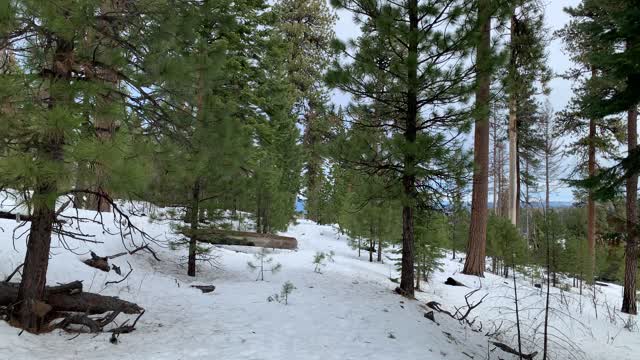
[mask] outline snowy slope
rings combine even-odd
[[[110,235],[94,224],[82,225],[85,232],[96,234],[96,239],[104,244],[82,244],[71,242],[75,253],[64,250],[56,238],[48,275],[49,284],[83,279],[86,290],[119,297],[138,303],[147,310],[134,333],[121,336],[119,345],[110,344],[108,334],[74,336],[60,331],[38,336],[20,332],[5,323],[0,323],[0,359],[77,359],[89,357],[96,359],[363,359],[487,359],[488,339],[484,334],[492,328],[491,322],[512,317],[504,308],[511,305],[509,289],[502,278],[488,275],[474,299],[481,297],[486,290],[491,294],[471,316],[479,316],[474,328],[482,321],[483,332],[476,332],[441,314],[435,314],[438,325],[424,317],[423,303],[434,300],[448,307],[464,304],[464,295],[471,289],[446,286],[442,281],[456,272],[455,278],[472,287],[478,285],[478,279],[457,274],[462,265],[456,261],[446,261],[444,271],[435,275],[426,292],[417,294],[418,301],[409,301],[393,293],[394,284],[388,278],[398,276],[392,264],[368,263],[368,257],[357,258],[357,253],[348,247],[346,237],[339,235],[334,228],[302,220],[283,234],[296,237],[300,243],[297,251],[278,250],[272,255],[283,267],[279,273],[267,275],[266,282],[255,281],[255,273],[248,271],[247,264],[256,249],[239,247],[215,248],[222,269],[200,266],[197,279],[188,278],[179,262],[184,252],[157,247],[161,262],[156,262],[149,254],[140,253],[115,259],[114,263],[128,270],[128,260],[135,270],[125,282],[105,287],[105,281],[121,279],[117,274],[98,271],[81,263],[90,249],[103,256],[123,251],[120,236]],[[600,321],[592,318],[586,303],[583,313],[593,336],[582,334],[577,325],[566,324],[560,329],[575,331],[575,339],[593,359],[631,359],[632,353],[640,350],[639,335],[608,323],[600,313]],[[16,222],[1,220],[0,275],[8,274],[24,257],[24,239],[15,242],[16,251],[10,244]],[[168,223],[151,223],[147,217],[135,217],[134,221],[152,235],[164,240],[175,238]],[[335,261],[324,268],[322,274],[313,273],[312,258],[316,251],[335,251]],[[267,301],[267,297],[278,292],[285,281],[291,281],[297,288],[290,297],[289,306]],[[208,295],[191,288],[190,284],[216,284],[216,290]],[[491,347],[491,359],[515,358]],[[525,295],[523,290],[522,298],[533,304],[541,304],[539,294]],[[620,295],[611,287],[606,294],[616,306]],[[505,342],[514,345],[513,332],[507,331],[503,336]],[[614,331],[621,332],[612,343],[605,336]],[[533,317],[533,309],[526,314]]]

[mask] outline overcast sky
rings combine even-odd
[[[545,14],[546,26],[551,34],[565,25],[569,18],[567,14],[563,11],[563,8],[577,5],[581,0],[542,0],[546,2],[546,7]],[[571,97],[571,83],[565,80],[556,77],[550,82],[551,93],[548,99],[556,112],[563,109]],[[555,74],[563,74],[572,64],[562,49],[562,43],[558,40],[553,40],[548,48],[549,60],[549,65]],[[351,39],[358,36],[360,32],[357,26],[353,23],[351,14],[345,11],[339,11],[336,27],[336,34],[339,39],[344,40]],[[559,185],[558,188],[552,195],[552,201],[572,201],[571,189]],[[340,105],[347,105],[349,102],[349,96],[335,91],[332,97],[333,102]],[[473,144],[468,144],[470,149]],[[468,139],[473,139],[470,135]],[[572,167],[568,164],[567,168]]]

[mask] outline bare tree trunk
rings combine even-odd
[[[415,290],[420,291],[421,291],[420,284],[420,279],[422,271],[422,265],[423,267],[422,261],[421,263],[422,258],[419,259],[421,260],[417,262],[417,272]]]
[[[530,218],[529,220],[530,214],[530,201],[529,184],[527,183],[525,187],[525,197],[524,201],[525,207],[525,230],[526,234],[527,244],[530,245]],[[525,170],[528,175],[529,172],[529,163],[530,162],[526,161],[526,166]]]
[[[489,124],[490,85],[491,81],[491,17],[490,0],[478,0],[478,12],[480,36],[480,42],[477,49],[477,61],[478,67],[477,76],[478,86],[476,92],[476,107],[478,111],[475,123],[474,154],[474,168],[472,198],[471,214],[467,255],[463,271],[464,274],[475,275],[483,277],[485,262],[487,221],[488,181]]]
[[[515,265],[515,261],[512,262],[514,268],[513,273],[514,296],[515,308],[516,318],[517,332],[518,346],[519,358],[522,359],[522,349],[521,332],[519,314],[519,308],[516,277]]]
[[[500,180],[500,176],[498,160],[499,153],[498,126],[497,121],[496,123],[495,119],[492,125],[493,139],[493,164],[492,168],[493,186],[493,211],[494,215],[498,215],[499,200]]]
[[[636,295],[636,277],[638,269],[638,235],[637,224],[638,220],[637,197],[638,175],[633,173],[626,181],[626,212],[627,238],[625,252],[625,269],[623,299],[621,311],[630,314],[637,314]],[[636,105],[628,111],[628,152],[630,153],[637,148],[637,123],[638,111]]]
[[[509,128],[508,132],[509,136],[509,184],[508,189],[509,197],[508,218],[515,227],[517,224],[517,198],[518,200],[517,191],[517,139],[516,110],[515,99],[509,99]]]
[[[58,190],[57,179],[49,177],[44,179],[38,179],[39,183],[34,191],[33,198],[33,212],[22,276],[15,308],[11,316],[12,322],[29,331],[38,332],[41,328],[44,315],[39,309],[44,301],[46,280],[53,224],[56,218],[55,208],[56,194]],[[66,100],[54,92],[58,82],[68,82],[71,76],[71,59],[73,55],[73,44],[57,38],[52,69],[46,69],[52,71],[53,75],[49,80],[47,107],[50,112]],[[38,150],[38,155],[50,162],[60,163],[64,162],[63,147],[64,140],[63,135],[54,131],[48,137]]]
[[[587,280],[590,285],[594,282],[595,260],[595,247],[596,225],[596,210],[592,192],[590,189],[588,193],[587,208],[588,217],[587,224],[587,238],[588,244],[589,264],[587,270]],[[596,121],[592,117],[589,121],[588,159],[588,173],[590,177],[596,175],[596,152],[595,148],[596,134]],[[592,68],[592,77],[596,77],[596,71]]]
[[[200,185],[200,180],[196,178],[192,191],[192,200],[190,208],[190,227],[192,231],[189,241],[188,268],[188,276],[196,277],[196,268],[197,238],[196,234],[198,229],[199,219]]]
[[[377,260],[378,262],[382,262],[382,241],[380,237],[378,237],[378,247]]]
[[[543,353],[543,360],[547,360],[548,348],[548,324],[549,314],[550,294],[551,260],[550,245],[549,232],[550,230],[548,216],[549,218],[549,213],[545,210],[544,217],[545,215],[545,227],[546,249],[546,257],[547,279],[547,290],[545,304],[544,334]]]
[[[517,141],[517,97],[515,89],[516,85],[511,83],[511,89],[508,102],[509,114],[508,134],[509,142],[509,197],[508,218],[514,226],[517,226],[517,204],[518,200],[517,189],[517,160],[518,156]],[[515,38],[516,24],[515,13],[511,17],[511,22],[510,29],[512,45],[510,65],[510,81],[515,82],[515,67],[516,53],[514,44]]]
[[[407,93],[407,108],[405,128],[405,140],[408,144],[404,159],[403,189],[405,198],[403,208],[403,233],[401,279],[400,286],[404,296],[414,297],[414,211],[416,194],[415,183],[415,156],[413,146],[409,144],[415,144],[417,133],[418,101],[418,72],[416,62],[407,67],[408,88]],[[418,0],[410,0],[408,5],[409,23],[409,28],[408,57],[418,59],[418,37],[419,31]]]

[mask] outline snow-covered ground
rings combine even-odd
[[[462,263],[446,259],[443,271],[436,273],[415,302],[405,299],[392,292],[397,285],[388,279],[398,277],[394,264],[369,263],[365,252],[361,258],[347,244],[347,239],[332,227],[301,220],[282,235],[295,236],[300,244],[297,251],[277,250],[271,255],[283,268],[276,274],[266,274],[266,282],[255,281],[256,274],[248,269],[247,262],[253,259],[254,248],[236,247],[215,248],[214,253],[219,256],[220,269],[200,265],[196,279],[189,278],[180,263],[185,251],[157,247],[160,263],[144,252],[113,259],[113,263],[127,270],[129,261],[134,270],[123,283],[105,286],[105,281],[122,279],[113,272],[105,273],[82,264],[90,249],[103,256],[122,252],[123,246],[119,235],[111,235],[96,224],[83,224],[83,231],[94,234],[102,244],[69,242],[74,252],[66,251],[56,237],[48,274],[48,284],[82,280],[86,291],[118,296],[141,305],[146,311],[133,333],[120,336],[118,344],[110,344],[108,334],[89,334],[77,336],[60,331],[42,335],[23,333],[5,323],[0,323],[0,359],[269,359],[500,359],[516,359],[489,344],[496,338],[485,335],[496,331],[499,340],[516,348],[513,307],[513,291],[512,280],[490,275],[483,279],[461,275]],[[551,344],[557,359],[579,358],[594,359],[636,359],[640,348],[640,334],[623,329],[624,316],[618,316],[615,324],[610,320],[605,303],[618,311],[621,295],[619,286],[598,287],[598,316],[596,320],[592,297],[555,290],[551,303],[556,309],[551,316],[554,340]],[[540,350],[531,341],[541,344],[541,321],[544,296],[525,279],[519,282],[525,352]],[[435,313],[437,324],[424,317],[426,301],[436,301],[449,310],[465,304],[464,295],[479,286],[483,287],[470,300],[475,302],[488,293],[488,297],[472,313],[469,320],[477,318],[473,325],[462,324],[442,314]],[[0,277],[9,273],[24,259],[24,238],[11,244],[15,221],[1,220]],[[168,223],[151,222],[147,217],[133,217],[136,224],[150,234],[163,241],[177,238]],[[290,296],[288,305],[266,301],[269,296],[278,293],[285,281],[290,281],[297,287]],[[317,251],[335,251],[334,262],[327,265],[320,274],[314,272],[313,257]],[[216,290],[208,295],[189,287],[193,284],[215,284]],[[450,275],[470,287],[452,287],[443,284]]]

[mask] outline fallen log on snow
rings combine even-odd
[[[89,315],[94,314],[100,314],[112,311],[118,311],[127,314],[138,314],[144,310],[136,304],[111,296],[106,296],[82,291],[82,284],[79,280],[74,282],[57,286],[46,287],[44,302],[52,307],[51,311],[62,312],[77,312]],[[9,306],[13,304],[17,301],[19,284],[15,283],[0,282],[0,306]]]
[[[213,285],[191,285],[192,288],[194,288],[198,289],[202,291],[202,293],[209,293],[214,291],[216,287]]]
[[[460,286],[467,287],[464,284],[456,280],[449,276],[445,282],[446,285],[455,286]]]
[[[160,260],[154,250],[151,249],[148,244],[146,244],[137,248],[133,250],[112,255],[102,257],[98,255],[92,251],[90,252],[91,258],[83,261],[83,263],[89,266],[96,268],[105,272],[108,272],[113,269],[121,276],[120,268],[114,265],[110,267],[108,260],[117,258],[126,255],[132,255],[142,250],[147,250],[157,261],[161,261]]]
[[[270,234],[266,234],[207,228],[195,230],[185,227],[178,230],[181,234],[187,237],[195,236],[199,242],[207,243],[215,245],[229,245],[252,246],[267,248],[287,249],[292,250],[297,248],[297,240],[292,237],[288,237]]]

